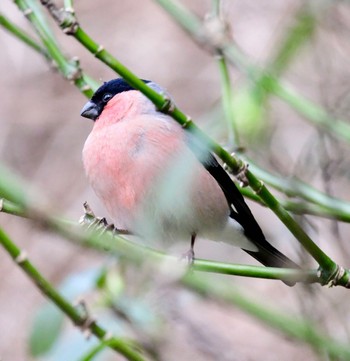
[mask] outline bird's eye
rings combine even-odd
[[[112,98],[112,94],[108,93],[107,93],[105,95],[104,93],[102,100],[104,100],[102,101],[106,103]]]

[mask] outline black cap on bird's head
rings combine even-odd
[[[90,119],[95,120],[99,117],[108,101],[114,97],[117,94],[131,90],[136,90],[122,78],[117,78],[104,83],[94,94],[90,101],[87,102],[82,109],[80,115]],[[141,79],[145,84],[150,83],[150,81]]]

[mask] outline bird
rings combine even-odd
[[[239,247],[265,266],[297,269],[299,266],[279,251],[266,240],[262,230],[240,192],[231,178],[212,153],[196,136],[187,131],[169,115],[157,109],[152,101],[122,78],[118,78],[103,83],[81,110],[81,116],[95,121],[93,127],[83,147],[83,163],[87,177],[94,191],[105,207],[114,224],[140,237],[147,242],[159,241],[168,244],[178,241],[190,241],[189,259],[194,257],[194,245],[197,237],[227,243]],[[173,101],[169,94],[155,82],[141,79],[145,84],[155,91],[166,96]],[[286,280],[285,283],[291,286],[293,282]]]

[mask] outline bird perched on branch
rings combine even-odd
[[[82,109],[81,115],[96,122],[85,144],[83,151],[83,159],[85,170],[92,187],[105,206],[109,214],[117,226],[130,231],[146,240],[159,240],[163,242],[172,242],[182,240],[191,241],[190,258],[194,255],[193,248],[196,237],[225,242],[240,247],[265,266],[291,268],[299,267],[267,242],[262,231],[233,181],[206,147],[193,135],[185,130],[171,117],[157,110],[154,104],[139,91],[135,89],[124,80],[120,78],[104,83]],[[154,82],[143,80],[150,88],[165,95],[164,90]]]

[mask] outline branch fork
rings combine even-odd
[[[51,0],[41,0],[41,4],[46,7],[53,18],[58,24],[64,33],[68,35],[74,35],[77,30],[79,26],[75,13],[73,8],[63,8],[59,9]]]
[[[350,270],[344,268],[344,267],[337,264],[335,269],[333,273],[329,274],[320,269],[318,271],[318,275],[323,285],[327,285],[329,288],[340,285],[348,289],[350,289],[350,279],[349,274]]]
[[[220,55],[222,54],[221,50],[226,46],[232,42],[232,31],[229,23],[219,16],[213,16],[212,14],[208,14],[204,19],[202,33],[203,31],[203,37],[202,39],[203,45],[210,49],[213,52]]]

